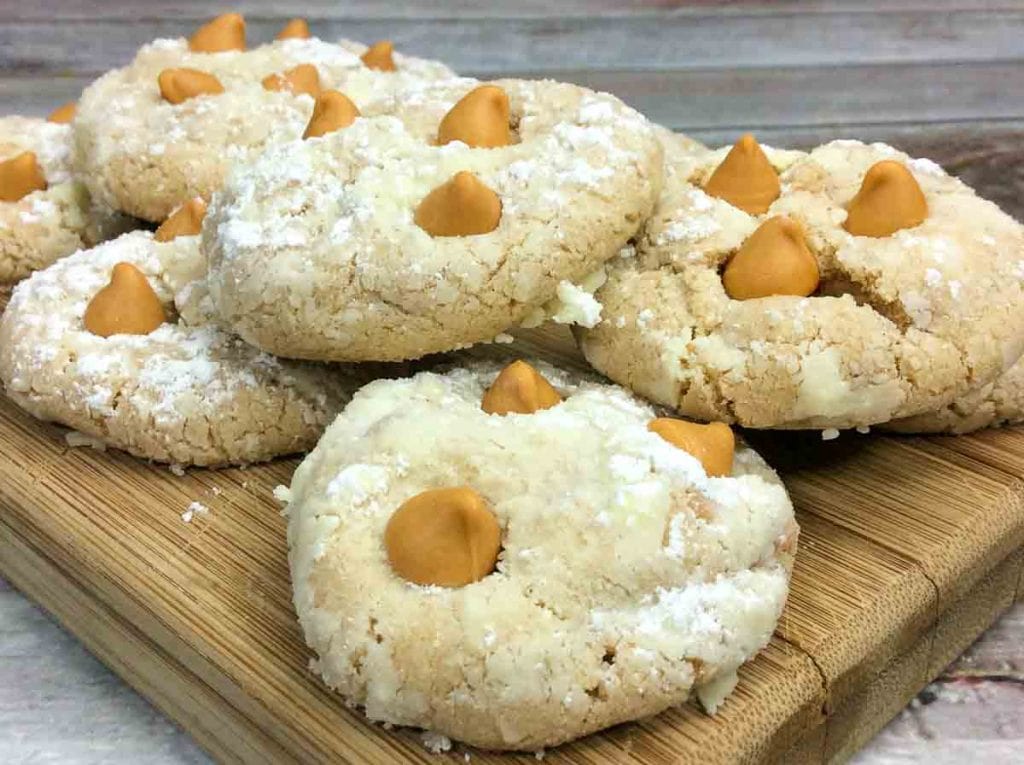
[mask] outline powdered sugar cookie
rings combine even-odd
[[[296,472],[288,496],[290,560],[296,610],[325,682],[376,721],[423,728],[485,748],[530,750],[552,745],[619,722],[654,714],[703,691],[710,707],[732,688],[736,669],[768,642],[784,605],[797,531],[790,502],[776,475],[747,447],[735,449],[727,426],[699,426],[690,454],[654,431],[652,408],[615,386],[577,381],[545,365],[535,370],[520,361],[501,372],[493,364],[373,383],[359,391]]]
[[[819,428],[863,426],[940,409],[975,386],[992,381],[1017,360],[1024,343],[1024,232],[1020,225],[929,160],[912,159],[886,145],[835,141],[806,154],[761,149],[748,137],[730,151],[713,152],[686,178],[668,183],[658,208],[633,251],[618,259],[596,297],[603,309],[601,324],[580,332],[582,349],[590,362],[613,379],[658,402],[700,419],[720,419],[752,427]]]
[[[562,280],[577,281],[608,259],[632,236],[650,210],[660,186],[661,151],[651,124],[613,97],[563,83],[505,80],[489,84],[460,80],[417,90],[395,116],[367,117],[321,137],[272,148],[248,165],[237,167],[213,203],[202,235],[210,258],[210,290],[222,320],[242,337],[271,352],[302,358],[341,360],[392,360],[413,358],[488,339],[523,320],[533,309],[553,298]]]
[[[0,118],[0,283],[21,279],[29,273],[79,249],[110,238],[134,227],[132,220],[92,202],[84,186],[71,178],[70,167],[71,128],[68,124],[27,117],[11,116]]]
[[[1019,361],[1005,373],[995,380],[958,398],[944,409],[886,423],[882,427],[887,430],[908,433],[936,433],[963,434],[990,427],[998,427],[1024,422],[1024,361]]]
[[[339,369],[280,361],[221,331],[211,324],[201,278],[205,267],[195,235],[158,243],[149,232],[132,232],[110,242],[63,259],[16,286],[0,324],[0,375],[9,398],[38,418],[55,421],[140,457],[181,464],[211,465],[254,462],[309,448],[344,402],[352,385]]]
[[[363,59],[368,49],[355,42],[330,43],[314,38],[286,38],[245,51],[243,32],[239,49],[211,49],[209,43],[194,51],[195,39],[159,39],[143,47],[129,66],[107,73],[84,91],[75,124],[76,166],[96,197],[111,206],[151,221],[162,221],[175,206],[194,196],[208,197],[218,188],[229,164],[246,159],[269,145],[299,138],[309,122],[317,92],[338,89],[361,108],[419,80],[451,77],[452,72],[440,63],[388,52],[393,69],[372,68]],[[233,26],[222,33],[237,34]]]

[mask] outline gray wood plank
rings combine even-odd
[[[494,74],[528,65],[532,71],[633,69],[648,70],[829,66],[919,62],[982,62],[1024,58],[1024,8],[997,12],[776,13],[769,16],[687,15],[640,16],[629,18],[408,19],[351,18],[313,21],[314,32],[326,40],[345,36],[368,41],[385,37],[393,39],[400,50],[442,58],[457,70]],[[12,72],[96,74],[129,61],[141,44],[159,37],[188,35],[196,25],[194,21],[168,18],[138,19],[127,16],[115,19],[94,19],[57,23],[51,21],[10,21],[0,25],[0,70]],[[280,19],[249,18],[249,41],[270,40],[281,25]]]
[[[781,13],[824,14],[836,12],[855,12],[869,14],[891,11],[1019,10],[1024,4],[1019,0],[791,0],[783,3],[766,0],[733,0],[717,3],[706,0],[522,0],[506,0],[501,3],[481,3],[476,0],[423,0],[401,3],[378,0],[352,0],[342,3],[332,0],[307,0],[301,4],[301,13],[311,19],[347,19],[354,18],[409,19],[440,18],[457,19],[545,17],[549,18],[588,17],[598,13],[605,16],[672,15],[687,16],[708,15],[731,16],[751,15],[768,16]],[[135,20],[154,18],[203,19],[219,12],[219,7],[204,0],[179,0],[171,6],[162,0],[121,0],[115,3],[105,0],[37,0],[33,2],[7,2],[0,9],[0,22],[18,20],[118,19]],[[223,8],[237,11],[255,18],[286,18],[300,13],[295,7],[276,0],[244,0],[224,4]]]

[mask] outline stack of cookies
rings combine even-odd
[[[0,325],[0,376],[8,396],[25,410],[147,459],[196,466],[244,464],[311,450],[280,497],[286,501],[295,607],[323,680],[374,721],[415,726],[487,748],[535,750],[698,698],[711,713],[735,686],[737,668],[766,645],[784,606],[798,535],[791,504],[778,477],[730,427],[821,430],[826,439],[848,428],[959,432],[1021,419],[1024,339],[1024,228],[933,163],[882,145],[838,140],[804,153],[762,147],[749,135],[718,151],[658,127],[611,95],[552,81],[475,81],[380,43],[325,42],[296,18],[271,42],[248,48],[243,18],[227,13],[183,39],[154,41],[45,121],[16,117],[0,120],[0,279],[19,280]],[[378,362],[410,361],[484,342],[512,342],[509,331],[547,321],[571,324],[587,361],[616,384],[520,360],[504,366],[448,358],[414,375],[384,375]]]

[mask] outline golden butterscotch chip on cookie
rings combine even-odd
[[[442,120],[438,129],[437,142],[442,145],[455,141],[460,141],[472,147],[489,148],[508,145],[510,141],[510,107],[507,93],[500,87],[492,85],[483,85],[474,89],[455,104]]]
[[[497,194],[472,173],[467,171],[459,171],[448,181],[432,190],[417,206],[414,217],[416,225],[435,237],[456,237],[480,235],[494,231],[500,222],[502,211],[501,201]]]
[[[319,75],[316,66],[309,64],[301,64],[284,72],[269,75],[262,80],[263,87],[268,90],[275,91],[285,90],[297,94],[305,94],[316,98],[320,91]]]
[[[215,53],[229,51],[241,51],[245,49],[245,22],[242,16],[236,13],[228,13],[219,16],[200,27],[189,39],[189,49],[194,52],[201,53]]]
[[[620,389],[534,362],[530,365],[559,391],[563,403],[522,416],[494,417],[479,405],[503,370],[493,362],[372,382],[357,392],[278,495],[287,498],[289,557],[296,612],[326,685],[374,721],[421,728],[486,749],[536,751],[625,721],[648,717],[697,697],[711,709],[724,698],[739,668],[769,642],[785,602],[798,534],[791,503],[779,478],[747,445],[726,442],[732,431],[722,424],[698,431],[681,446],[650,428],[657,418],[652,406]]]
[[[311,37],[310,29],[306,20],[302,18],[294,18],[287,22],[274,38],[278,40],[293,39],[307,39]]]
[[[902,162],[883,160],[871,166],[868,170],[857,194],[848,205],[844,229],[855,235],[877,237],[889,236],[898,231],[920,225],[928,215],[928,206],[925,196],[913,175]]]
[[[528,414],[555,406],[562,401],[561,397],[546,379],[533,366],[522,360],[517,360],[504,368],[495,379],[482,398],[481,407],[486,413],[503,415],[511,413]]]
[[[460,587],[478,581],[493,572],[500,551],[501,529],[486,500],[470,487],[430,489],[405,501],[388,520],[384,540],[391,566],[400,577],[416,584],[449,587]]]
[[[723,284],[728,295],[733,299],[744,300],[781,295],[809,296],[817,289],[819,282],[819,271],[816,259],[808,247],[800,225],[792,219],[784,216],[776,216],[767,220],[751,235],[728,261],[723,274]]]
[[[157,229],[154,234],[154,240],[162,242],[170,241],[180,236],[194,236],[200,233],[207,209],[206,201],[198,197],[185,203],[175,210]]]
[[[76,113],[77,105],[76,101],[72,101],[62,105],[51,112],[47,117],[47,121],[60,124],[66,124],[72,121]]]
[[[361,59],[368,68],[387,72],[394,71],[397,69],[393,56],[393,45],[391,41],[387,40],[382,40],[373,44],[362,54]]]
[[[46,190],[47,183],[35,153],[31,151],[24,151],[9,159],[0,162],[0,202],[17,202],[32,192]]]
[[[161,96],[171,104],[180,104],[188,100],[199,96],[220,94],[224,92],[224,87],[214,75],[193,68],[172,68],[161,71],[157,78]]]
[[[303,139],[318,137],[349,126],[360,116],[359,108],[344,94],[335,90],[329,90],[321,93],[317,97],[310,120],[303,134]]]
[[[723,199],[738,208],[752,214],[763,214],[780,195],[780,184],[777,172],[752,134],[745,134],[737,142],[714,171],[704,186],[707,195]]]
[[[591,364],[614,380],[690,419],[734,423],[753,428],[834,429],[869,427],[970,406],[1024,352],[1024,326],[1015,318],[1024,315],[1024,227],[930,160],[910,157],[886,144],[836,140],[804,153],[741,142],[715,151],[667,148],[666,181],[655,209],[630,247],[610,263],[593,297],[601,320],[577,331],[581,347]],[[757,207],[741,204],[708,181],[732,166],[735,178],[762,177],[771,193]]]
[[[731,475],[735,449],[735,436],[731,428],[723,423],[699,424],[672,418],[661,417],[652,420],[647,428],[679,448],[693,455],[700,461],[708,476],[718,477]]]
[[[147,335],[163,324],[166,318],[162,304],[143,273],[131,263],[121,262],[113,267],[109,283],[98,292],[89,303],[83,316],[83,322],[86,329],[93,334],[102,337],[121,334],[132,335]]]
[[[141,458],[183,465],[248,464],[311,448],[357,385],[354,370],[278,360],[218,329],[205,292],[205,262],[196,235],[159,242],[148,231],[135,231],[90,249],[74,253],[38,271],[16,286],[0,322],[0,382],[11,400],[39,419],[54,421]]]

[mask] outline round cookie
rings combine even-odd
[[[316,66],[320,89],[339,89],[361,108],[417,81],[452,77],[452,72],[440,63],[394,53],[395,72],[371,69],[359,58],[367,50],[362,44],[345,41],[337,44],[313,38],[283,39],[248,50],[231,50],[211,53],[191,51],[186,39],[159,39],[143,47],[129,66],[106,73],[83,92],[75,125],[75,164],[96,197],[111,206],[156,223],[163,220],[176,206],[195,196],[209,197],[219,186],[231,163],[245,160],[266,146],[299,138],[310,119],[315,101],[310,94],[265,89],[263,79],[305,64]],[[173,105],[162,97],[157,77],[166,69],[191,68],[215,77],[225,92],[198,96]]]
[[[613,262],[607,281],[595,296],[603,308],[601,323],[578,334],[585,356],[599,370],[650,399],[698,419],[723,420],[757,428],[839,428],[866,426],[941,408],[980,383],[992,381],[1018,359],[1024,342],[1024,290],[1024,231],[1015,221],[929,160],[912,158],[884,145],[837,140],[807,153],[764,150],[778,176],[780,193],[763,214],[752,215],[702,189],[728,151],[708,152],[688,176],[669,183],[635,248]],[[775,216],[788,216],[782,233],[804,246],[820,281],[813,292],[746,299],[731,299],[721,273]],[[870,167],[886,159],[898,165],[896,187],[921,190],[928,210],[923,222],[885,236],[855,236],[844,229],[847,211]]]
[[[633,235],[651,209],[661,183],[661,152],[651,124],[612,96],[561,83],[503,80],[492,84],[508,93],[513,143],[495,148],[473,148],[458,140],[438,147],[431,135],[454,103],[480,85],[475,81],[461,80],[418,90],[419,100],[395,116],[366,117],[322,137],[273,147],[247,166],[238,166],[212,204],[202,235],[210,260],[210,290],[222,320],[242,337],[267,351],[300,358],[359,361],[410,359],[492,338],[553,297],[561,280],[578,281],[608,259]],[[436,196],[463,183],[491,227],[460,235],[428,232],[419,215]],[[461,225],[467,219],[457,205],[452,218]]]
[[[482,364],[441,374],[422,373],[410,379],[376,381],[359,391],[297,470],[288,491],[289,547],[296,610],[324,681],[377,722],[421,727],[477,746],[531,751],[678,705],[696,691],[712,710],[735,683],[735,670],[766,644],[783,609],[798,531],[789,499],[778,478],[750,448],[737,449],[729,476],[709,478],[700,461],[647,428],[655,411],[619,387],[578,381],[540,364],[557,397],[532,413],[492,414],[495,388],[544,399],[544,379],[503,387],[494,381],[500,367]],[[474,573],[463,587],[414,584],[396,571],[417,571],[419,551],[439,548],[451,552],[433,561],[442,573],[464,553],[457,537],[438,537],[445,527],[434,523],[452,510],[464,511]],[[492,574],[494,547],[488,524],[496,524],[501,551]],[[456,505],[429,507],[438,494],[455,497]],[[420,524],[423,536],[407,535]]]
[[[205,267],[196,236],[181,237],[165,243],[155,241],[152,234],[139,231],[63,259],[16,286],[0,324],[0,377],[11,400],[38,418],[58,422],[140,457],[180,464],[209,465],[252,463],[311,447],[329,421],[344,404],[351,386],[341,371],[327,367],[279,361],[213,326],[201,278]],[[168,320],[148,334],[114,334],[105,338],[86,329],[82,318],[119,263],[133,264],[144,276]]]
[[[998,427],[1024,422],[1024,361],[1018,361],[1005,373],[994,381],[962,396],[942,410],[892,421],[883,425],[882,429],[904,433],[933,433],[964,434],[990,427]]]
[[[21,191],[10,194],[1,189],[5,201],[0,200],[0,283],[16,281],[64,256],[115,236],[134,227],[132,220],[92,202],[84,186],[72,178],[70,170],[71,129],[69,125],[31,117],[10,116],[0,118],[0,165],[6,165],[27,152],[34,154],[36,167],[45,186],[21,195]],[[8,172],[0,169],[0,186],[4,185]],[[6,197],[21,196],[17,200]]]

